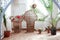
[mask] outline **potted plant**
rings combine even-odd
[[[7,29],[6,22],[5,14],[3,15],[4,23],[6,30],[4,32],[4,37],[9,37],[10,35],[10,31]]]
[[[51,26],[52,24],[51,31],[51,35],[56,35],[56,28],[57,24],[60,20],[59,14],[60,14],[59,12],[54,19],[53,17],[52,19],[52,15],[51,18]]]
[[[38,29],[39,34],[41,34],[42,31],[44,31],[40,28],[41,29]]]
[[[22,15],[18,15],[14,17],[15,16],[12,16],[10,18],[11,22],[13,22],[13,29],[11,29],[15,32],[13,33],[17,33],[21,32],[21,24],[23,20],[23,16]]]
[[[50,14],[51,20],[50,24],[51,22],[51,35],[56,35],[56,28],[57,24],[60,19],[59,17],[58,19],[58,13],[57,15],[54,19],[52,16],[54,16],[52,14],[53,8],[53,4],[52,0],[49,0],[47,1],[49,5],[47,5],[47,3],[43,0],[41,1],[45,4],[44,5]]]

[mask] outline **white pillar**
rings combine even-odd
[[[0,9],[0,40],[3,38],[2,29],[2,21],[3,15]],[[0,0],[0,7],[1,9],[2,1],[2,0]]]

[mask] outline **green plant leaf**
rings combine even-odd
[[[1,6],[0,8],[0,12],[1,14],[3,10]]]
[[[4,18],[4,24],[6,28],[6,20],[5,15],[4,13],[3,20]]]

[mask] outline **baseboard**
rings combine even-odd
[[[22,28],[22,30],[27,30],[27,28]],[[36,31],[36,29],[33,30]]]
[[[21,28],[21,30],[27,30],[27,28]],[[12,30],[14,30],[13,27]]]
[[[22,28],[22,30],[27,30],[27,28]]]
[[[57,29],[57,31],[60,31],[60,29]]]

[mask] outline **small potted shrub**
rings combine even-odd
[[[44,0],[42,0],[43,3],[45,7],[48,11],[50,13],[51,21],[51,35],[56,35],[56,28],[57,24],[60,20],[60,18],[58,16],[60,13],[58,14],[57,12],[56,15],[57,13],[56,17],[53,18],[53,14],[52,16],[53,12],[53,4],[52,0],[50,0],[48,1],[49,5],[47,6]]]
[[[15,16],[12,16],[10,18],[11,22],[13,22],[13,29],[14,33],[18,33],[21,32],[21,27],[22,25],[21,24],[23,20],[23,19],[22,15],[18,15],[14,17]]]
[[[38,29],[39,34],[41,34],[42,31],[44,31],[40,28],[41,29]]]
[[[51,35],[56,35],[56,27],[52,26],[51,29]]]
[[[10,31],[7,29],[6,22],[5,14],[4,13],[3,20],[4,18],[4,23],[6,30],[4,32],[4,37],[9,37],[10,35]]]
[[[60,14],[59,12],[55,18],[52,18],[52,16],[51,16],[52,20],[51,18],[51,25],[52,25],[51,30],[51,35],[56,35],[56,28],[57,24],[60,20],[60,17],[58,15]]]

